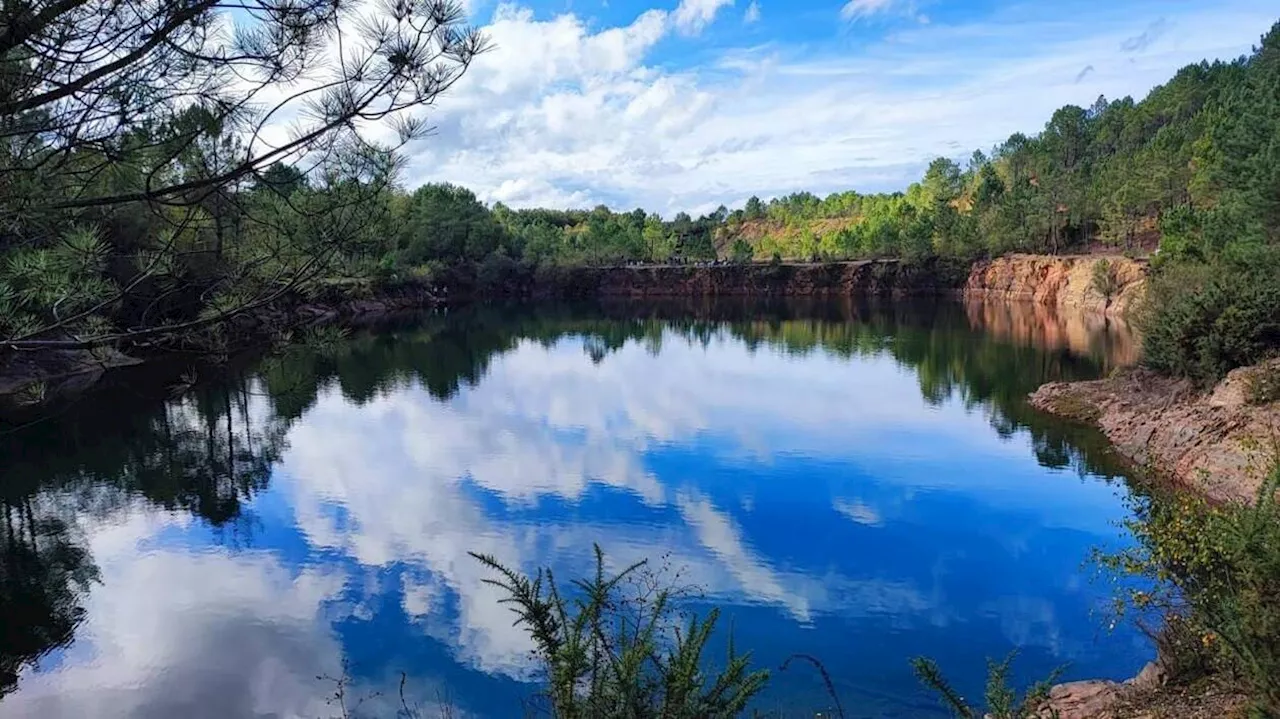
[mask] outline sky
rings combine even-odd
[[[406,187],[442,180],[470,187],[482,200],[515,206],[643,208],[665,214],[739,206],[751,195],[767,198],[807,189],[820,195],[853,189],[864,192],[903,190],[935,156],[967,159],[975,149],[989,149],[1015,132],[1035,133],[1062,104],[1091,105],[1099,96],[1140,98],[1188,62],[1245,55],[1280,14],[1270,0],[639,0],[467,0],[469,22],[482,28],[494,45],[427,117],[436,133],[407,147]]]

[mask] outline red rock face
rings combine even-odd
[[[767,265],[763,264],[702,266],[686,265],[570,269],[556,279],[557,286],[550,289],[557,294],[578,294],[605,297],[786,296],[809,297],[843,297],[865,294],[934,294],[955,292],[960,289],[962,279],[928,265],[908,265],[894,261],[863,261],[804,264]]]
[[[1147,272],[1147,263],[1121,256],[1077,256],[1009,255],[974,264],[964,289],[966,296],[996,299],[1030,301],[1039,304],[1124,316],[1143,294]],[[1095,266],[1102,261],[1108,261],[1115,288],[1110,297],[1099,292],[1094,281]]]

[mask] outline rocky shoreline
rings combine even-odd
[[[1045,384],[1030,396],[1030,403],[1040,410],[1097,426],[1121,455],[1158,477],[1170,479],[1180,491],[1192,491],[1215,502],[1254,502],[1280,447],[1280,394],[1274,390],[1280,379],[1280,358],[1253,366],[1236,369],[1209,391],[1139,368],[1123,370],[1106,379],[1084,382]],[[1153,662],[1137,677],[1123,684],[1107,681],[1084,681],[1054,686],[1048,706],[1062,719],[1118,719],[1143,717],[1214,718],[1230,715],[1246,701],[1230,687],[1207,686],[1191,690],[1165,688],[1159,662]]]
[[[1280,443],[1280,402],[1256,400],[1251,389],[1264,377],[1280,376],[1280,359],[1252,367],[1236,369],[1210,391],[1200,391],[1188,381],[1168,378],[1140,368],[1121,371],[1110,378],[1087,382],[1045,384],[1029,397],[1032,405],[1042,411],[1096,425],[1122,456],[1214,501],[1253,501]]]

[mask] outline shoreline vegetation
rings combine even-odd
[[[245,326],[261,310],[347,290],[351,302],[389,283],[419,282],[430,289],[470,283],[480,297],[514,293],[511,286],[586,268],[663,265],[806,263],[875,260],[965,267],[1015,254],[1149,256],[1156,275],[1181,274],[1181,288],[1247,269],[1260,280],[1271,269],[1280,214],[1275,191],[1279,26],[1271,28],[1248,57],[1189,65],[1144,98],[1098,99],[1090,107],[1060,107],[1037,134],[1018,134],[961,162],[938,157],[912,186],[895,193],[837,192],[822,198],[807,192],[668,217],[637,210],[517,208],[482,203],[472,191],[445,183],[403,188],[401,145],[426,133],[426,111],[458,82],[488,45],[453,1],[409,4],[379,25],[345,29],[339,21],[348,2],[304,1],[293,18],[276,17],[263,0],[262,22],[229,40],[206,31],[219,7],[213,0],[150,14],[125,1],[107,14],[127,54],[108,67],[93,71],[94,37],[103,20],[92,3],[71,1],[62,13],[27,15],[19,3],[0,37],[0,114],[8,141],[0,158],[5,192],[0,195],[0,364],[66,350],[133,355],[176,351],[225,356],[246,340]],[[281,104],[254,102],[291,85],[334,40],[362,48],[350,66],[326,68],[319,86],[302,85]],[[283,144],[262,141],[263,130],[294,115],[305,120]],[[397,131],[391,144],[373,143],[354,127],[384,121]],[[1166,372],[1184,371],[1176,355],[1152,355]],[[276,340],[288,341],[294,327],[270,325]],[[1108,295],[1112,277],[1104,270],[1095,285]],[[1192,317],[1182,333],[1200,331]]]
[[[40,405],[51,393],[47,378],[182,353],[218,363],[250,342],[282,345],[304,339],[304,328],[329,315],[354,316],[389,305],[389,288],[406,288],[418,305],[440,303],[467,277],[477,297],[511,294],[512,284],[581,280],[587,273],[648,272],[628,264],[659,264],[689,271],[785,273],[855,260],[895,269],[883,288],[960,288],[976,262],[985,272],[1020,255],[1095,256],[1082,271],[1011,271],[1005,292],[1028,292],[1040,303],[1050,275],[1071,292],[1052,292],[1054,305],[1089,294],[1108,313],[1134,302],[1127,260],[1151,258],[1143,301],[1136,305],[1144,373],[1104,381],[1187,388],[1178,397],[1206,405],[1205,423],[1221,422],[1222,411],[1274,410],[1280,391],[1274,363],[1280,344],[1280,23],[1245,58],[1189,65],[1148,95],[1060,108],[1037,135],[1019,134],[963,163],[940,157],[903,193],[796,194],[667,218],[646,211],[523,209],[484,204],[468,189],[436,183],[409,191],[399,184],[402,145],[427,133],[425,111],[454,86],[488,45],[455,2],[397,3],[380,22],[345,24],[352,0],[298,0],[284,14],[269,0],[248,0],[239,7],[258,24],[223,36],[218,1],[96,3],[72,0],[38,13],[30,3],[8,3],[0,16],[0,357],[3,372],[46,377],[19,383],[20,403]],[[1140,547],[1126,556],[1103,559],[1118,572],[1153,579],[1156,592],[1122,598],[1124,607],[1149,619],[1159,658],[1149,710],[1176,689],[1192,699],[1169,716],[1280,716],[1280,519],[1275,496],[1280,472],[1262,470],[1251,502],[1236,493],[1213,505],[1185,493],[1139,495],[1132,527]],[[654,693],[643,653],[600,655],[601,637],[585,634],[587,656],[609,660],[608,686],[640,716],[656,716],[657,702],[732,713],[760,679],[735,662],[706,695],[697,666],[703,625],[691,624],[661,676],[680,680]],[[1058,411],[1107,426],[1126,401],[1067,399],[1053,401]],[[531,620],[558,607],[506,575],[512,594],[547,643],[558,634]],[[1043,707],[1018,701],[995,681],[987,709],[1000,717],[1037,716]],[[561,677],[557,652],[548,664],[565,707],[575,706],[580,673]],[[1237,403],[1225,406],[1208,390],[1250,366]],[[356,128],[375,122],[393,130],[391,144],[373,143]],[[335,67],[320,60],[335,41],[354,55]],[[1187,468],[1218,473],[1221,456],[1210,452]],[[965,268],[956,274],[909,275],[924,266]],[[1231,707],[1203,703],[1226,687]],[[946,699],[946,683],[934,672],[930,683]],[[1146,458],[1168,462],[1158,446]]]

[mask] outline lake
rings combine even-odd
[[[484,552],[526,572],[550,565],[562,579],[590,571],[595,543],[615,566],[646,558],[690,591],[690,609],[722,608],[721,628],[762,667],[776,669],[794,652],[818,657],[831,675],[847,716],[941,716],[911,673],[911,657],[932,656],[968,697],[980,694],[987,661],[1019,648],[1015,676],[1025,682],[1065,665],[1064,678],[1128,678],[1154,655],[1147,641],[1127,624],[1108,631],[1110,587],[1088,563],[1093,547],[1123,548],[1127,490],[1119,468],[1097,433],[1034,412],[1024,396],[1045,380],[1094,378],[1135,358],[1134,339],[1120,326],[1028,305],[951,303],[759,303],[734,301],[570,307],[471,308],[411,317],[217,371],[170,373],[147,367],[39,422],[7,428],[0,443],[5,528],[0,537],[0,717],[325,717],[339,676],[349,705],[362,698],[361,716],[395,716],[401,683],[410,702],[468,717],[519,717],[533,693],[529,646],[470,551]],[[757,708],[810,717],[833,706],[816,671],[796,664],[775,676]]]

